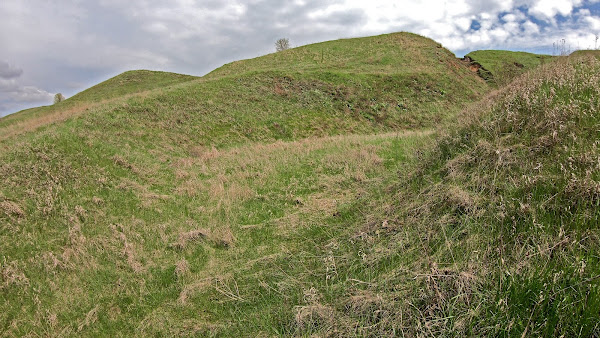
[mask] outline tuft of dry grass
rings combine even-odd
[[[30,285],[29,280],[23,271],[17,266],[16,262],[9,263],[3,263],[0,266],[0,275],[2,278],[2,282],[0,285],[0,290],[5,289],[12,286],[26,286]]]
[[[185,258],[181,258],[175,265],[175,273],[176,277],[180,280],[186,276],[189,272],[190,267],[188,262]]]
[[[114,155],[112,159],[114,162],[116,164],[123,168],[130,170],[134,173],[137,174],[141,174],[141,170],[137,168],[134,164],[131,163],[121,156],[117,155]]]
[[[94,324],[98,319],[98,317],[99,305],[97,305],[89,311],[86,315],[83,321],[78,325],[77,332],[80,332],[86,328]]]
[[[295,315],[294,319],[297,330],[300,335],[318,332],[322,334],[332,331],[334,325],[336,321],[335,311],[330,307],[320,304],[312,304],[308,305],[295,307]]]
[[[211,231],[204,229],[197,229],[193,230],[179,234],[177,242],[172,243],[170,246],[179,250],[185,249],[189,243],[191,243],[199,241],[204,240],[211,237]]]
[[[235,237],[233,231],[228,227],[218,227],[213,233],[211,237],[216,246],[220,247],[229,248],[233,247],[235,242]]]
[[[26,216],[25,212],[23,210],[17,203],[7,200],[2,200],[4,201],[0,201],[0,210],[5,214],[8,216],[15,216],[19,218],[22,218]]]

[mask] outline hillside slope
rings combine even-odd
[[[488,86],[453,55],[431,40],[405,33],[377,37],[333,42],[328,55],[337,60],[325,69],[311,68],[288,56],[315,48],[310,46],[268,56],[269,61],[252,60],[221,69],[206,77],[98,102],[96,98],[117,94],[118,88],[96,87],[69,104],[68,100],[46,112],[24,118],[18,125],[0,127],[0,326],[7,335],[242,335],[289,335],[352,329],[364,333],[357,324],[377,319],[367,310],[380,303],[377,296],[364,293],[364,287],[376,283],[372,276],[392,269],[395,260],[371,267],[368,257],[353,251],[360,236],[345,239],[344,235],[361,229],[365,220],[376,221],[378,206],[367,212],[356,201],[365,205],[390,192],[384,188],[397,179],[396,171],[406,171],[420,149],[429,142],[432,128],[488,92]],[[362,62],[347,57],[361,50],[369,50],[379,58]],[[342,304],[334,300],[346,300],[349,294],[360,299]],[[350,316],[339,316],[346,307],[355,309]],[[262,63],[279,63],[278,67],[262,67]]]
[[[112,102],[120,102],[132,96],[146,95],[151,91],[160,91],[167,90],[172,86],[194,80],[199,78],[192,76],[158,71],[138,70],[123,73],[85,90],[62,102],[51,106],[45,106],[28,109],[0,118],[0,140],[19,133],[35,130],[40,127],[74,117],[96,107],[110,104]]]
[[[464,58],[476,67],[479,75],[489,83],[496,86],[506,85],[516,77],[543,64],[551,62],[555,58],[549,55],[542,55],[523,52],[519,52],[500,50],[482,50],[469,53]]]

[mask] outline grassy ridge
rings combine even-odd
[[[81,101],[92,102],[106,100],[127,95],[139,93],[150,90],[159,88],[164,89],[170,86],[198,79],[198,77],[166,72],[143,70],[128,71],[121,74],[83,91],[68,99],[71,101]]]
[[[506,85],[518,76],[541,65],[552,61],[554,57],[547,55],[542,55],[523,52],[519,52],[500,50],[484,50],[471,52],[465,56],[469,58],[475,63],[483,68],[478,70],[478,74],[489,83],[498,86]]]
[[[336,41],[303,47],[226,66],[197,81],[181,80],[178,75],[159,73],[127,73],[83,92],[59,105],[22,117],[15,126],[15,116],[0,120],[0,139],[21,132],[26,132],[51,123],[87,113],[111,111],[111,116],[118,115],[132,124],[129,128],[152,129],[173,128],[175,137],[195,138],[206,144],[220,145],[260,140],[295,139],[302,137],[338,134],[346,132],[365,133],[403,128],[430,127],[451,116],[467,104],[477,99],[488,90],[487,85],[472,73],[449,52],[431,40],[408,33],[398,33],[376,37]],[[186,82],[145,92],[141,95],[119,96],[104,105],[95,101],[100,97],[111,97],[124,90],[130,93],[137,91],[139,77],[163,84],[176,80]],[[310,68],[301,56],[314,49],[325,50],[333,61],[326,67]],[[384,59],[378,59],[359,69],[360,60],[368,52],[374,55],[390,55]],[[123,90],[120,85],[121,81],[128,84]],[[99,115],[92,113],[89,119],[95,119]],[[133,82],[128,80],[132,75],[136,78]],[[165,80],[154,80],[165,75]]]
[[[208,74],[208,77],[220,77],[230,75],[237,75],[252,71],[268,71],[272,70],[292,72],[329,72],[359,74],[401,74],[440,73],[451,72],[460,78],[468,77],[468,73],[452,53],[431,39],[411,33],[394,33],[378,36],[338,40],[308,45],[268,55],[253,59],[238,61],[225,65]]]

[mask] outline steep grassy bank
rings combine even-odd
[[[335,252],[337,273],[346,276],[349,270],[368,274],[352,289],[345,287],[343,280],[336,285],[347,292],[346,297],[322,298],[317,307],[309,307],[306,314],[299,309],[299,315],[312,318],[304,332],[386,335],[390,334],[524,336],[597,336],[600,332],[600,228],[600,137],[599,94],[600,64],[595,57],[573,57],[544,67],[519,79],[486,101],[472,108],[454,129],[440,135],[430,153],[425,154],[412,171],[401,173],[397,184],[389,187],[381,197],[372,196],[348,209],[352,225],[341,223],[339,229],[354,229],[326,238],[338,248],[346,248]],[[322,291],[332,287],[324,283],[317,290]],[[323,244],[320,254],[325,255],[329,247]],[[328,271],[325,263],[321,271]]]

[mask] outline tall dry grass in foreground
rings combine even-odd
[[[419,229],[419,240],[407,241],[427,253],[406,267],[420,282],[409,290],[422,290],[420,297],[408,296],[412,305],[407,307],[417,332],[437,335],[448,332],[493,335],[591,336],[600,334],[600,267],[599,263],[600,187],[600,62],[594,56],[564,59],[524,75],[465,114],[457,129],[442,133],[433,151],[415,171],[406,176],[411,183],[409,188],[400,188],[394,213],[404,228]]]

